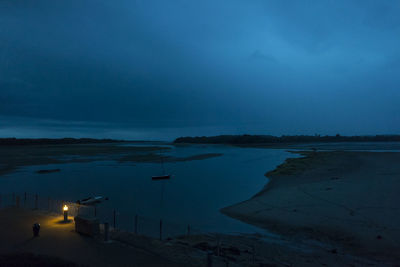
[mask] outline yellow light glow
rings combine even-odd
[[[63,209],[64,211],[68,211],[68,206],[66,205],[64,205]]]

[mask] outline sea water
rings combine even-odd
[[[207,232],[238,233],[262,232],[263,230],[241,222],[221,214],[219,209],[248,199],[263,189],[268,180],[264,175],[268,171],[272,170],[287,158],[298,156],[281,149],[242,148],[233,146],[213,145],[191,145],[189,146],[168,146],[172,149],[162,152],[167,156],[171,156],[180,158],[207,153],[221,153],[221,156],[199,160],[171,162],[164,163],[165,172],[173,175],[170,180],[162,181],[152,181],[151,176],[163,174],[162,163],[146,163],[126,162],[122,163],[114,160],[32,166],[23,167],[12,173],[2,176],[0,180],[1,192],[28,192],[51,198],[73,201],[90,196],[105,196],[110,199],[98,207],[100,214],[102,207],[111,214],[110,210],[116,209],[119,222],[133,226],[133,216],[137,214],[143,218],[153,218],[153,222],[149,219],[146,224],[152,223],[156,227],[156,220],[162,219],[180,226],[191,225],[192,229]],[[42,169],[58,169],[62,170],[58,172],[38,175],[36,171]]]

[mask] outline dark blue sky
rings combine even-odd
[[[185,135],[209,135],[222,133],[309,134],[365,134],[400,133],[400,1],[351,0],[335,1],[331,0],[273,1],[204,0],[200,1],[178,0],[121,0],[117,1],[91,0],[52,1],[46,0],[2,0],[0,7],[0,136],[81,136],[164,139]]]

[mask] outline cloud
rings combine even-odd
[[[332,1],[328,0],[292,1],[244,1],[240,0],[206,1],[161,0],[135,1],[122,0],[117,2],[85,0],[68,2],[43,0],[14,1],[6,0],[0,3],[1,25],[5,25],[0,32],[0,115],[50,119],[62,121],[80,121],[100,123],[126,123],[135,127],[211,127],[218,126],[222,129],[234,129],[236,124],[250,131],[275,131],[278,135],[298,129],[299,133],[312,128],[330,130],[330,125],[352,131],[351,127],[366,117],[374,118],[363,131],[380,131],[383,125],[391,125],[390,131],[399,131],[399,127],[393,124],[400,109],[391,102],[398,99],[398,59],[400,43],[398,36],[400,7],[398,1]],[[341,110],[358,114],[358,117],[347,116]],[[313,119],[315,114],[324,114],[324,119]]]
[[[257,49],[250,55],[250,60],[257,61],[262,61],[268,63],[277,63],[277,60],[273,57],[269,55],[264,54],[264,53]]]

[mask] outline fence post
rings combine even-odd
[[[208,252],[207,255],[207,267],[212,267],[212,252]]]
[[[35,209],[38,209],[38,196],[36,193],[35,198]]]
[[[20,206],[20,197],[18,196],[16,196],[16,207],[19,208]]]
[[[113,224],[115,230],[116,227],[116,211],[114,208],[113,215]]]
[[[136,213],[135,217],[134,226],[134,233],[137,234],[138,226],[138,216]]]
[[[220,256],[220,250],[221,242],[220,237],[221,236],[217,235],[217,256]]]
[[[255,264],[256,258],[256,252],[255,245],[253,245],[252,248],[252,252],[253,256],[252,254],[253,258],[252,256],[253,266]]]
[[[104,223],[104,241],[106,241],[106,243],[109,239],[109,223]]]
[[[160,242],[162,239],[162,219],[160,219]]]

